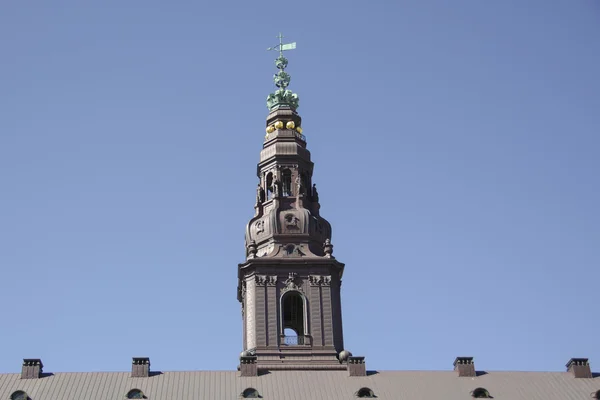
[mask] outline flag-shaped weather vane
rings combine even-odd
[[[279,51],[279,56],[275,61],[275,65],[280,71],[274,75],[274,83],[279,89],[269,95],[267,99],[267,106],[271,111],[282,106],[287,106],[296,109],[299,105],[299,98],[296,94],[286,89],[289,85],[291,78],[289,74],[284,71],[288,64],[288,60],[283,55],[284,51],[292,50],[296,48],[296,42],[284,44],[283,41],[284,36],[280,33],[277,37],[279,38],[279,44],[276,45],[267,49],[269,51]]]
[[[275,50],[280,52],[280,57],[283,57],[283,51],[292,50],[296,48],[296,42],[293,42],[288,44],[284,44],[282,39],[285,37],[280,33],[278,33],[280,34],[276,37],[279,38],[280,43],[278,45],[268,48],[267,51],[271,51]]]

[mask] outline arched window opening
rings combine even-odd
[[[361,398],[376,398],[375,394],[374,393],[370,388],[364,387],[360,389],[359,389],[356,394],[356,397]]]
[[[305,318],[304,305],[304,300],[301,294],[295,291],[290,291],[283,296],[282,307],[282,316],[284,335],[284,344],[289,345],[304,345],[304,322]],[[288,337],[288,333],[291,329],[292,333]]]
[[[241,395],[242,398],[261,398],[260,394],[259,393],[256,389],[252,388],[248,388],[244,390]]]
[[[298,194],[305,195],[307,194],[307,188],[309,188],[309,180],[306,174],[305,173],[301,173],[300,177],[301,181],[301,185],[299,188],[300,193]]]
[[[267,200],[269,200],[273,198],[273,190],[274,192],[273,185],[273,174],[270,172],[269,172],[266,177],[266,186]]]
[[[285,168],[282,172],[282,195],[285,196],[291,196],[292,194],[292,174],[290,170]]]
[[[473,390],[472,395],[473,398],[492,398],[487,390],[483,388],[476,388],[478,389]]]
[[[289,345],[297,345],[298,343],[298,335],[296,331],[290,328],[285,328],[284,331],[284,344]]]
[[[27,393],[23,391],[19,390],[12,393],[12,395],[10,397],[11,400],[29,400],[29,397]]]
[[[126,394],[127,399],[145,399],[147,398],[141,390],[137,389],[132,389]]]

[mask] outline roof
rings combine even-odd
[[[474,378],[460,377],[453,371],[375,371],[364,377],[349,377],[347,371],[273,371],[257,377],[240,377],[238,371],[194,371],[190,372],[154,372],[152,376],[144,378],[132,378],[130,372],[98,372],[56,373],[37,379],[21,379],[20,374],[0,374],[0,399],[10,399],[10,395],[17,390],[24,390],[32,400],[123,400],[128,391],[134,388],[141,389],[149,400],[239,399],[242,392],[249,387],[257,389],[263,399],[310,400],[331,400],[354,399],[357,391],[363,387],[371,388],[378,399],[409,400],[441,399],[450,400],[471,400],[470,392],[479,387],[487,389],[493,398],[499,400],[570,400],[591,399],[591,393],[600,390],[600,376],[593,378],[576,378],[569,372],[488,372]]]

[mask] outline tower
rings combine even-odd
[[[295,43],[283,45],[280,34],[280,44],[272,49],[280,51],[275,63],[278,71],[273,77],[278,89],[267,97],[268,116],[266,122],[266,133],[257,169],[258,182],[254,217],[248,222],[245,233],[246,261],[238,266],[238,299],[242,304],[243,326],[243,351],[240,358],[242,375],[254,375],[257,370],[304,369],[345,370],[350,354],[344,350],[340,290],[344,265],[335,259],[331,242],[332,225],[319,214],[320,205],[316,185],[312,183],[313,166],[302,129],[302,120],[297,112],[299,97],[288,88],[290,76],[285,70],[288,63],[282,52],[295,48]]]

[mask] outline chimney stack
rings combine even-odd
[[[21,379],[36,379],[40,378],[43,371],[43,364],[41,359],[23,359]]]
[[[131,377],[149,377],[150,369],[150,359],[147,357],[133,357],[132,362],[132,370]]]
[[[356,356],[349,356],[347,363],[347,369],[349,373],[349,376],[366,376],[366,370],[365,357],[361,356],[360,357]]]
[[[454,362],[454,370],[458,372],[458,377],[476,377],[476,372],[475,367],[473,361],[473,357],[457,357]]]
[[[251,376],[258,376],[257,360],[257,356],[248,355],[244,354],[244,355],[240,356],[240,376],[246,377]]]
[[[575,378],[592,378],[591,368],[587,358],[571,358],[566,365],[567,371],[572,373]]]

